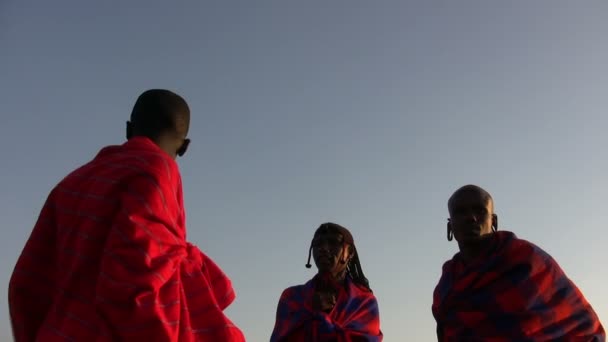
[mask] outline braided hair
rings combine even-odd
[[[372,292],[368,280],[365,276],[362,269],[358,253],[356,249],[352,235],[348,229],[335,223],[327,222],[328,223],[321,224],[314,234],[313,238],[320,234],[320,233],[329,231],[338,233],[342,235],[345,242],[351,250],[352,255],[346,267],[346,276],[350,278],[354,283],[363,287]],[[305,266],[310,269],[312,266],[310,262],[311,260],[313,246],[313,242],[311,241],[307,263]]]

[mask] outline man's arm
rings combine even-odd
[[[189,256],[197,260],[201,261],[196,263],[202,265],[201,273],[198,276],[204,276],[205,279],[204,284],[208,287],[210,299],[221,311],[225,310],[234,300],[236,297],[231,280],[225,275],[223,271],[210,257],[205,254],[197,247],[187,242]],[[192,291],[200,292],[202,287],[200,282],[194,282],[195,287]]]
[[[105,320],[114,337],[120,340],[178,340],[182,310],[182,273],[193,274],[200,273],[202,267],[200,258],[191,258],[183,234],[175,224],[179,210],[177,201],[172,197],[167,184],[150,176],[143,175],[132,180],[121,197],[121,207],[114,221],[106,241],[96,291],[96,302],[100,316]]]
[[[438,342],[439,342],[443,341],[443,331],[440,324],[438,323],[437,322],[436,330],[437,338]]]
[[[10,318],[14,341],[34,341],[52,304],[53,288],[48,285],[54,281],[55,259],[55,237],[53,191],[48,197],[40,213],[37,221],[19,257],[10,280],[8,290],[8,302]]]
[[[353,342],[359,341],[376,342],[381,342],[383,339],[383,335],[380,328],[380,317],[377,299],[372,295],[371,297],[364,301],[359,314],[357,316],[356,323],[360,328],[345,331],[347,335]]]
[[[279,299],[276,312],[275,324],[271,335],[270,342],[279,342],[284,341],[292,327],[288,326],[288,321],[284,320],[288,317],[289,311],[289,306],[287,302],[288,300],[289,289],[284,290]]]
[[[335,331],[335,327],[339,326],[338,332],[333,334],[343,335],[347,340],[358,341],[379,342],[383,340],[383,335],[380,329],[380,320],[378,304],[376,299],[371,293],[368,297],[352,301],[358,303],[358,307],[346,307],[344,310],[348,311],[349,322],[335,322],[331,319],[331,315],[320,312],[315,313],[315,315],[321,316],[319,323],[326,326],[320,330],[322,331],[327,329],[330,331]]]

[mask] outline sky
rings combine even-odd
[[[330,220],[348,227],[354,235],[364,271],[379,302],[385,341],[434,341],[435,324],[430,307],[442,264],[457,251],[456,243],[445,240],[446,202],[453,191],[468,182],[482,186],[493,195],[501,229],[512,231],[548,251],[583,292],[604,323],[608,325],[608,272],[602,271],[608,261],[608,211],[605,206],[608,189],[608,133],[608,1],[517,0],[511,1],[195,1],[173,2],[145,0],[89,2],[78,0],[35,1],[25,0],[0,0],[0,151],[4,160],[0,169],[0,213],[4,228],[0,244],[0,281],[7,286],[13,268],[49,191],[68,172],[92,158],[102,146],[123,143],[125,124],[137,96],[148,88],[167,88],[182,94],[192,108],[191,149],[179,163],[183,175],[189,239],[215,260],[232,279],[238,296],[226,313],[245,333],[249,342],[267,341],[273,328],[277,302],[283,289],[309,280],[315,272],[304,267],[311,238],[318,225]],[[11,340],[6,296],[0,296],[0,340]]]

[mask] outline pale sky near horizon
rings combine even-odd
[[[189,239],[214,259],[233,280],[238,298],[226,312],[253,342],[267,341],[273,327],[277,301],[283,288],[305,282],[315,273],[304,266],[312,233],[321,222],[334,221],[352,229],[363,268],[378,299],[385,341],[434,341],[436,326],[429,307],[442,264],[456,252],[458,246],[445,240],[446,200],[457,187],[469,183],[479,184],[493,194],[501,226],[541,246],[555,258],[591,302],[605,325],[608,321],[608,250],[606,195],[608,191],[608,134],[608,1],[528,1],[206,1],[175,3],[145,0],[118,2],[0,0],[0,100],[3,121],[0,127],[0,151],[4,157],[0,173],[0,214],[5,229],[0,244],[0,278],[6,287],[14,265],[49,190],[73,168],[91,159],[102,146],[124,142],[124,126],[136,97],[147,88],[168,88],[183,95],[192,107],[191,150],[179,163],[183,174]],[[11,340],[6,295],[0,297],[0,341]]]

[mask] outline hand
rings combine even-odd
[[[315,292],[313,299],[313,309],[315,310],[327,312],[333,309],[336,304],[336,294],[329,292]]]

